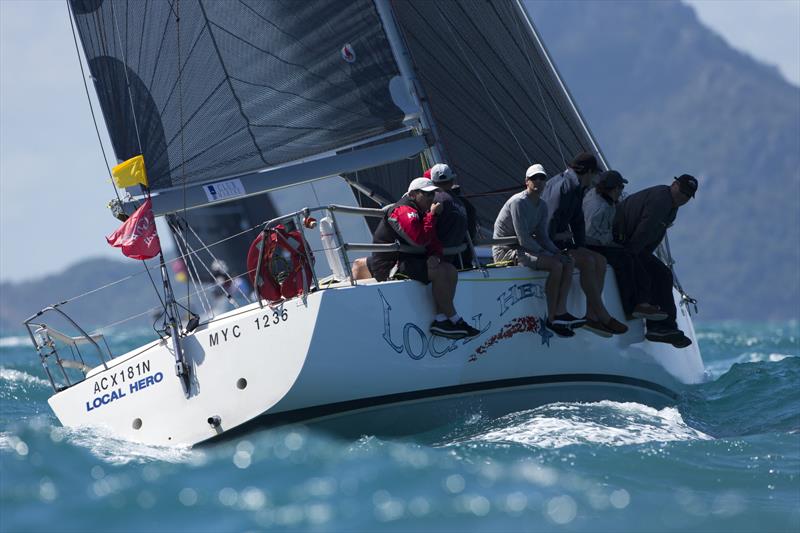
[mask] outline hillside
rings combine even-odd
[[[159,305],[155,292],[141,262],[130,260],[90,259],[78,263],[59,273],[35,280],[17,283],[0,282],[0,336],[25,332],[21,322],[43,307],[72,298],[124,278],[131,278],[95,293],[76,299],[65,308],[66,312],[81,325],[89,330],[114,323]],[[139,327],[153,322],[150,312],[132,322]],[[160,274],[151,265],[151,272],[155,280],[160,284]],[[45,321],[53,325],[52,317]]]
[[[630,180],[629,190],[672,181],[672,177],[685,172],[696,175],[701,182],[697,198],[681,210],[670,237],[682,283],[700,302],[701,318],[792,318],[800,315],[800,88],[788,84],[775,70],[729,47],[723,39],[701,24],[690,7],[677,2],[583,1],[579,2],[527,2],[532,17],[562,75],[610,163]]]

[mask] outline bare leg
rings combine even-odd
[[[564,311],[559,310],[563,272],[562,264],[557,258],[549,256],[540,256],[536,262],[536,269],[549,272],[545,287],[545,291],[547,302],[548,316],[550,319]]]
[[[586,306],[587,310],[586,315],[588,319],[606,323],[611,318],[604,306],[597,283],[596,274],[596,267],[593,255],[590,255],[586,249],[579,248],[579,249],[570,250],[569,253],[580,272],[580,280],[581,286],[586,296],[587,303]]]
[[[428,267],[428,275],[432,285],[433,298],[437,313],[441,313],[448,317],[455,315],[456,313],[453,303],[457,282],[457,272],[454,266],[449,263],[440,263],[435,268]]]
[[[372,275],[369,270],[366,263],[366,258],[358,258],[353,262],[351,270],[352,275],[355,280],[368,279],[372,277]]]

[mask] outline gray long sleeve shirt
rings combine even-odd
[[[517,236],[518,247],[534,255],[540,255],[544,252],[548,255],[560,252],[547,235],[547,225],[548,211],[547,204],[540,199],[535,203],[526,190],[510,197],[501,209],[495,222],[493,234],[494,238]],[[493,246],[493,254],[496,257],[510,248],[505,246]]]
[[[583,199],[583,210],[585,221],[586,240],[587,244],[602,246],[607,246],[614,245],[612,229],[616,209],[615,205],[605,198],[593,188],[586,193]]]

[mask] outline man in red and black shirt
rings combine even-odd
[[[450,338],[460,338],[477,335],[479,331],[465,322],[455,310],[453,303],[458,276],[455,268],[451,263],[442,261],[443,247],[436,234],[436,217],[442,210],[441,204],[433,202],[437,186],[429,179],[422,177],[412,181],[406,194],[390,208],[373,235],[373,243],[386,244],[397,242],[417,248],[413,253],[408,251],[390,252],[375,252],[367,260],[359,259],[354,263],[353,274],[356,280],[371,276],[378,281],[387,281],[393,268],[397,265],[396,276],[410,278],[426,284],[431,283],[437,315],[430,329],[434,334]]]

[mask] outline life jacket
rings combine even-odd
[[[389,224],[388,219],[395,210],[402,206],[407,206],[417,211],[421,220],[425,214],[420,212],[415,202],[409,196],[404,195],[401,199],[386,210],[384,216],[381,220],[373,235],[373,243],[378,244],[392,244],[396,242],[411,245]],[[411,254],[403,252],[374,252],[373,256],[382,260],[394,262],[406,257],[417,256],[415,257],[424,256],[424,252],[417,254]]]
[[[288,299],[303,293],[310,288],[314,261],[313,253],[307,249],[303,236],[299,230],[287,231],[283,225],[278,225],[260,233],[250,246],[247,257],[247,266],[249,279],[261,297],[271,302],[279,301],[283,298]],[[262,258],[256,284],[256,273],[260,253]]]

